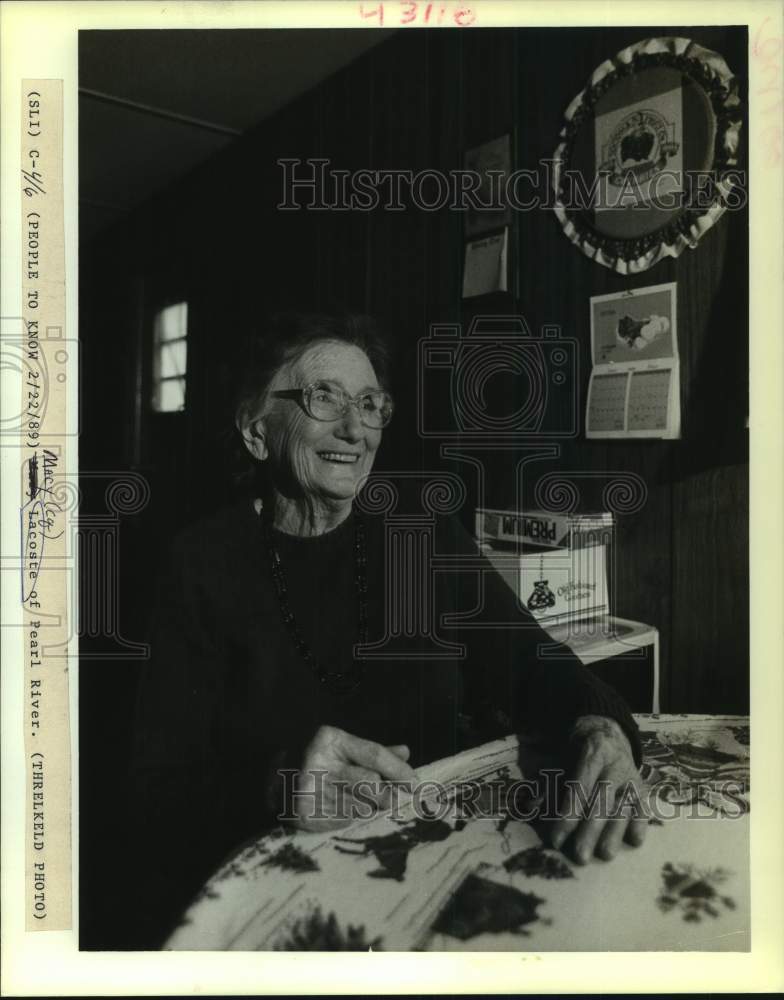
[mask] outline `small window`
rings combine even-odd
[[[156,313],[154,321],[154,336],[152,366],[152,409],[156,412],[174,412],[184,410],[185,406],[187,362],[187,302],[181,302],[163,308]]]

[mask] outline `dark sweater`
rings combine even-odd
[[[261,524],[250,502],[245,500],[188,529],[177,540],[158,595],[150,659],[140,685],[133,770],[134,792],[131,814],[141,922],[149,920],[149,946],[155,946],[200,885],[233,848],[274,822],[264,788],[274,760],[295,766],[318,726],[328,724],[383,744],[408,744],[413,767],[458,752],[468,741],[464,717],[472,716],[473,742],[532,726],[561,740],[579,715],[596,714],[616,718],[628,735],[639,764],[638,730],[623,701],[562,646],[558,658],[539,659],[537,645],[551,642],[488,563],[484,579],[484,619],[526,626],[439,627],[440,616],[477,607],[479,574],[475,571],[435,573],[432,611],[439,640],[464,646],[464,656],[423,658],[423,639],[414,637],[384,649],[390,658],[365,660],[360,687],[345,696],[330,693],[298,653],[283,622]],[[317,661],[333,668],[351,662],[357,635],[354,514],[335,530],[309,539],[274,533],[293,612]],[[369,644],[383,639],[387,599],[384,520],[363,515],[366,536]],[[456,519],[443,519],[435,525],[434,554],[476,554],[475,546]],[[424,599],[404,590],[403,598]]]

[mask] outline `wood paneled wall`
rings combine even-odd
[[[564,110],[600,61],[649,34],[682,34],[722,53],[743,84],[746,77],[746,29],[682,28],[648,29],[415,31],[400,33],[275,116],[81,251],[81,321],[85,411],[81,464],[87,469],[139,466],[154,486],[151,504],[126,531],[136,548],[125,557],[129,581],[146,579],[172,526],[221,501],[227,492],[228,367],[239,351],[240,335],[272,306],[337,304],[372,311],[390,321],[399,345],[399,418],[389,431],[380,461],[388,468],[434,468],[439,451],[416,434],[416,347],[431,323],[471,319],[460,298],[464,219],[455,211],[281,212],[282,175],[277,158],[327,157],[335,169],[457,169],[465,148],[512,132],[516,167],[533,169],[554,151]],[[523,313],[532,330],[553,323],[580,342],[582,411],[589,368],[589,296],[670,281],[678,283],[678,338],[681,352],[683,432],[681,441],[572,442],[555,463],[536,462],[536,474],[553,469],[596,473],[595,485],[613,471],[635,472],[647,483],[648,497],[641,512],[620,518],[616,547],[615,612],[658,625],[662,641],[662,705],[664,710],[742,712],[748,709],[747,379],[748,363],[748,220],[745,212],[728,213],[697,248],[633,278],[622,277],[590,261],[567,241],[549,209],[517,214],[512,232],[512,292],[471,304],[484,312]],[[182,295],[190,304],[189,410],[182,415],[143,416],[141,443],[129,431],[136,402],[136,343],[148,336],[150,313],[165,297]],[[514,455],[505,452],[489,460],[486,502],[500,506],[514,501]],[[124,602],[127,633],[144,620],[144,586],[135,602]]]

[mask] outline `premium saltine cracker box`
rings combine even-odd
[[[524,546],[541,546],[556,549],[579,545],[588,545],[606,541],[608,533],[612,530],[613,518],[610,512],[587,513],[552,513],[539,510],[519,511],[508,511],[486,508],[477,508],[475,516],[475,536],[480,543],[502,544]]]
[[[478,507],[475,519],[476,536],[481,549],[515,594],[522,608],[526,608],[541,625],[553,626],[573,621],[610,615],[607,580],[607,558],[613,530],[613,515],[609,512],[583,513],[555,513],[539,510],[513,511]]]
[[[553,626],[572,621],[604,616],[610,614],[606,571],[607,547],[604,543],[568,549],[517,552],[483,543],[479,548],[516,595],[521,607],[527,609],[542,626]]]

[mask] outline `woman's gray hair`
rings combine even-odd
[[[375,319],[365,314],[298,312],[290,311],[277,313],[250,335],[246,347],[238,358],[239,370],[234,398],[235,425],[238,430],[261,411],[267,391],[276,373],[284,366],[296,361],[311,345],[325,341],[335,341],[358,347],[367,355],[381,387],[390,389],[390,351],[387,336]],[[239,452],[246,461],[249,457],[244,445]]]
[[[238,422],[249,413],[257,411],[274,376],[280,368],[297,360],[313,344],[324,341],[336,341],[358,347],[368,356],[380,385],[388,389],[390,359],[387,339],[375,319],[363,314],[327,314],[287,312],[275,314],[256,335],[252,336],[241,358],[242,369],[235,397],[235,417]]]

